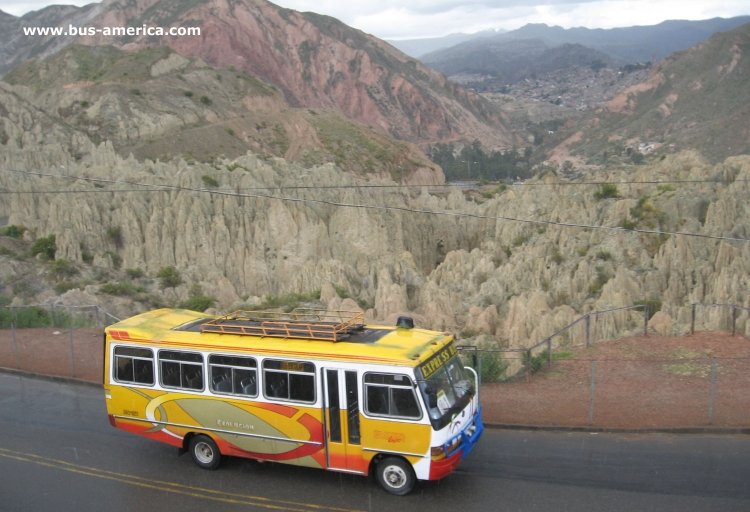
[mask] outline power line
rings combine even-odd
[[[158,184],[147,184],[129,181],[73,176],[56,175],[29,171],[10,171],[23,174],[57,178],[96,183],[119,184],[142,187],[151,187],[163,191],[178,191],[201,193],[230,197],[257,199],[276,200],[284,202],[308,204],[318,204],[327,206],[380,211],[390,211],[461,218],[470,218],[484,220],[506,221],[526,224],[607,231],[621,233],[635,233],[666,236],[680,236],[738,242],[750,242],[750,239],[679,231],[666,231],[653,229],[633,228],[627,228],[619,226],[608,226],[568,222],[528,219],[506,216],[477,214],[468,212],[420,209],[401,206],[373,205],[350,203],[321,199],[303,198],[211,189]]]
[[[488,183],[487,185],[505,185],[511,187],[599,186],[612,185],[673,185],[745,183],[750,181],[746,178],[740,178],[729,180],[718,178],[708,178],[706,179],[671,180],[631,180],[609,181],[600,180],[588,181],[523,182],[525,181],[507,182],[501,181]],[[440,188],[449,189],[453,188],[463,189],[482,184],[475,182],[453,182],[441,184],[374,184],[316,185],[279,185],[233,189],[230,191],[297,190],[331,190],[356,188],[365,189],[433,189]],[[104,193],[147,192],[156,192],[173,189],[168,185],[148,184],[136,184],[142,186],[151,187],[146,189],[86,190],[28,191],[0,190],[0,194],[33,194],[68,193]],[[57,178],[114,184],[128,184],[132,185],[137,183],[125,181],[114,181],[65,175],[58,175],[39,172],[11,170],[6,170],[6,172]],[[212,189],[218,191],[223,189]]]

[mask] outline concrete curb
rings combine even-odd
[[[12,375],[17,375],[23,377],[31,378],[56,382],[60,382],[102,388],[103,384],[100,382],[96,382],[88,380],[72,378],[73,377],[56,376],[40,374],[35,373],[22,370],[4,367],[0,367],[0,373],[4,373]]]

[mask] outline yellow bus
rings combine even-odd
[[[417,480],[437,480],[449,475],[474,447],[483,431],[476,372],[462,365],[451,334],[415,328],[411,317],[399,317],[396,326],[366,325],[362,313],[297,310],[291,313],[238,311],[221,317],[180,309],[159,309],[134,316],[105,328],[104,388],[109,419],[112,426],[178,447],[182,453],[188,452],[199,467],[215,470],[226,455],[375,476],[385,490],[396,495],[408,494]]]

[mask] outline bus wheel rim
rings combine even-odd
[[[387,484],[391,487],[395,489],[401,488],[406,484],[407,480],[407,476],[404,470],[400,467],[396,465],[390,465],[384,469],[384,479]]]
[[[214,458],[214,454],[213,450],[209,444],[205,442],[200,442],[195,445],[194,453],[196,457],[201,463],[208,464],[212,462]]]

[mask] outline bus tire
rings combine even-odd
[[[218,468],[221,462],[222,456],[215,442],[209,437],[205,435],[196,435],[190,438],[189,447],[189,451],[194,462],[202,469],[213,470]]]
[[[376,476],[379,483],[386,491],[392,494],[401,496],[409,493],[415,485],[416,479],[413,469],[409,463],[403,459],[398,457],[386,457],[377,463],[376,472]]]

